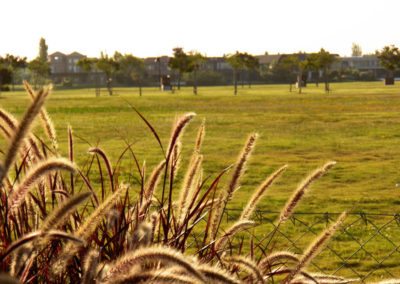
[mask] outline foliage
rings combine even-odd
[[[44,38],[40,38],[39,45],[39,50],[38,59],[43,62],[47,62],[48,58],[48,47]]]
[[[115,57],[119,57],[117,52],[114,57],[110,57],[106,54],[102,52],[101,53],[101,57],[97,59],[95,64],[96,64],[97,69],[103,71],[106,76],[106,83],[108,92],[111,97],[113,94],[113,89],[112,85],[113,77],[117,71],[118,71],[119,67],[118,63]]]
[[[352,52],[352,56],[355,56],[353,57],[358,56],[356,57],[362,56],[362,49],[360,45],[356,43],[352,43],[352,49],[351,47]]]
[[[143,78],[145,74],[144,60],[140,58],[136,57],[131,54],[127,54],[123,55],[117,52],[114,56],[115,60],[117,63],[119,67],[119,72],[129,76],[131,80],[132,80],[137,83],[137,84],[139,88],[139,94],[141,97],[142,93],[142,86]]]
[[[198,81],[197,74],[199,69],[201,65],[206,59],[203,55],[197,52],[193,51],[192,51],[188,53],[188,64],[187,69],[186,71],[193,74],[193,94],[196,95],[197,95],[197,91]]]
[[[386,79],[389,80],[393,78],[394,76],[394,71],[398,68],[400,67],[400,51],[396,46],[392,45],[388,46],[386,46],[380,51],[376,51],[376,54],[379,60],[380,60],[380,64],[387,70],[387,75]]]
[[[48,77],[50,74],[50,70],[48,62],[42,62],[39,58],[35,58],[37,59],[34,59],[28,63],[28,68],[31,72],[32,76],[32,79],[36,87],[38,85],[43,85],[46,81]]]
[[[95,67],[96,61],[98,60],[94,59],[85,57],[78,59],[77,66],[79,67],[85,72],[91,72]]]
[[[247,67],[246,66],[249,56],[247,53],[243,53],[238,51],[236,51],[236,53],[225,56],[224,56],[227,63],[232,67],[233,71],[234,94],[235,95],[237,95],[238,71],[242,70]],[[248,64],[252,64],[250,60]]]
[[[177,71],[177,84],[178,90],[180,90],[181,80],[182,74],[186,72],[191,72],[195,66],[193,59],[197,57],[192,57],[192,59],[184,52],[183,48],[179,47],[175,47],[177,48],[173,48],[173,56],[170,60],[168,64],[168,66],[172,69]]]
[[[7,68],[3,67],[2,68],[0,64],[0,92],[3,90],[10,90],[5,86],[12,83],[12,75],[11,71]]]
[[[329,75],[330,69],[332,65],[337,59],[336,60],[336,55],[330,53],[322,48],[321,48],[319,52],[317,54],[317,59],[318,65],[323,71],[324,82],[325,88],[325,92],[329,92],[330,91],[329,84]]]
[[[290,85],[290,92],[292,89],[292,85],[294,81],[296,81],[299,93],[303,92],[302,91],[302,87],[306,85],[304,76],[305,72],[313,67],[315,63],[311,61],[313,57],[306,56],[308,55],[300,52],[296,54],[284,55],[274,67],[273,70],[274,74],[278,79],[287,81]]]
[[[37,57],[28,63],[28,67],[32,74],[33,79],[35,86],[45,84],[50,74],[50,66],[48,60],[48,52],[47,54],[48,47],[46,43],[44,38],[41,38],[39,44],[39,52]]]

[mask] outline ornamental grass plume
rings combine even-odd
[[[272,271],[272,267],[275,265],[290,262],[294,263],[298,263],[300,260],[298,256],[290,252],[282,251],[278,252],[274,252],[268,255],[261,260],[258,264],[259,269],[261,270],[263,274],[267,273]]]
[[[347,214],[344,211],[338,218],[334,224],[329,227],[318,236],[313,243],[309,246],[300,259],[297,265],[289,275],[285,279],[283,283],[288,284],[294,279],[297,274],[305,268],[318,253],[326,243],[332,236],[337,229],[341,226],[345,219]]]
[[[63,225],[66,219],[76,208],[79,205],[93,194],[90,192],[83,192],[74,195],[64,202],[60,204],[60,206],[51,213],[43,222],[41,226],[41,231],[45,232]]]
[[[255,262],[248,258],[240,256],[232,256],[234,257],[229,257],[222,259],[226,262],[232,265],[233,264],[253,275],[256,279],[256,283],[260,284],[264,283],[264,279],[262,274],[260,270],[257,266]]]
[[[219,283],[234,284],[238,284],[242,283],[241,281],[227,271],[218,267],[207,265],[199,265],[198,270],[203,274],[207,281],[207,283]]]
[[[95,231],[98,225],[103,219],[106,215],[111,207],[117,202],[121,195],[125,194],[128,188],[125,184],[121,184],[117,190],[111,195],[93,211],[89,217],[80,225],[78,229],[74,235],[78,238],[83,240],[87,240]],[[63,249],[62,253],[53,266],[55,274],[58,274],[62,272],[73,255],[77,253],[81,247],[81,246],[70,243]]]
[[[13,137],[11,138],[9,147],[6,152],[5,156],[4,161],[0,166],[0,184],[7,174],[10,168],[15,160],[21,146],[25,138],[29,133],[32,124],[34,120],[40,111],[50,91],[51,87],[47,87],[40,90],[25,113],[22,119],[14,133]]]
[[[119,275],[129,272],[134,266],[141,265],[144,263],[160,263],[166,265],[177,265],[181,268],[183,268],[191,275],[195,278],[202,282],[206,282],[204,276],[198,271],[197,266],[193,260],[183,256],[181,253],[173,249],[160,246],[155,246],[153,247],[141,248],[125,255],[116,261],[111,267],[108,272],[103,281],[108,281]]]
[[[99,261],[99,255],[100,257],[99,251],[95,250],[96,249],[92,249],[87,252],[87,253],[84,260],[83,267],[83,274],[81,284],[90,284],[94,283],[97,272],[97,269]]]
[[[307,189],[313,182],[319,178],[337,163],[334,161],[330,161],[320,168],[317,169],[313,172],[304,180],[303,180],[295,191],[292,196],[286,204],[280,215],[279,220],[279,222],[283,222],[287,220],[292,214],[296,206],[301,199],[304,195]]]
[[[189,166],[183,182],[183,185],[181,189],[178,204],[178,211],[177,215],[180,223],[184,222],[186,217],[189,204],[193,197],[196,178],[200,171],[203,158],[203,155],[196,155],[192,160]]]
[[[44,106],[43,106],[40,111],[40,116],[45,132],[50,139],[53,147],[56,151],[58,148],[57,136],[56,131],[54,125],[47,111]],[[23,84],[25,89],[31,98],[33,101],[37,95],[37,93],[35,92],[27,81],[23,81]]]
[[[287,165],[284,165],[276,171],[263,182],[258,189],[254,192],[246,206],[243,210],[240,219],[249,219],[256,208],[257,205],[264,195],[267,189],[272,185],[275,180],[279,178],[282,173],[287,169]]]
[[[205,134],[205,119],[203,119],[202,123],[199,129],[198,130],[195,145],[195,150],[193,150],[197,153],[200,153],[201,148],[204,140]]]
[[[155,283],[153,284],[159,283],[190,284],[198,284],[203,282],[197,281],[191,277],[184,275],[174,274],[166,272],[148,271],[135,271],[126,276],[121,276],[104,283],[113,284],[121,284],[144,283]]]
[[[233,194],[238,187],[240,179],[244,173],[246,164],[255,146],[255,144],[258,134],[253,134],[249,136],[249,137],[234,167],[231,179],[226,189],[221,192],[219,196],[219,200],[216,205],[213,207],[211,223],[211,238],[215,239],[218,230],[220,225],[222,216],[225,210],[227,204],[232,198]]]
[[[42,161],[37,164],[28,172],[24,178],[10,194],[8,201],[8,205],[11,212],[17,209],[24,200],[28,192],[36,182],[38,182],[43,176],[48,174],[54,171],[64,170],[72,172],[76,169],[74,164],[63,158],[50,158],[49,160]]]
[[[192,112],[185,114],[178,119],[172,132],[167,152],[167,160],[169,160],[170,156],[171,156],[176,143],[178,140],[184,129],[196,114]]]
[[[229,239],[233,237],[238,233],[246,229],[253,227],[255,224],[255,222],[251,220],[241,219],[240,220],[233,224],[220,239],[217,240],[215,244],[215,250],[218,251],[223,250],[226,243]]]

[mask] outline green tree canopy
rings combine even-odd
[[[97,60],[98,59],[83,57],[78,60],[77,65],[79,67],[85,72],[91,72],[95,67]]]
[[[228,64],[232,67],[233,71],[234,92],[234,95],[237,95],[237,86],[238,76],[238,72],[246,67],[246,61],[247,53],[243,53],[238,51],[236,51],[236,53],[225,56],[225,59]]]
[[[323,70],[324,81],[325,87],[325,91],[328,92],[330,91],[329,84],[329,77],[328,77],[332,64],[337,60],[337,56],[333,54],[330,53],[322,48],[321,48],[317,55],[318,66]]]
[[[356,43],[352,43],[352,56],[362,56],[362,49],[360,45]]]
[[[113,95],[113,90],[112,83],[114,74],[118,71],[119,68],[118,59],[120,55],[117,51],[114,56],[115,57],[111,57],[106,54],[102,52],[100,58],[96,60],[96,65],[95,65],[99,70],[103,71],[106,76],[106,80],[107,88],[108,91],[110,96]]]
[[[188,63],[187,67],[186,72],[193,73],[193,94],[197,95],[198,84],[197,79],[197,73],[201,65],[205,60],[206,59],[201,53],[194,51],[192,51],[187,54]]]
[[[376,54],[380,62],[380,63],[387,71],[385,83],[388,85],[390,85],[394,84],[394,73],[396,69],[400,67],[400,51],[397,47],[393,45],[388,45],[390,46],[386,46],[380,51],[376,51]]]
[[[33,80],[35,86],[44,84],[48,78],[50,74],[50,68],[48,60],[48,55],[47,53],[48,47],[44,38],[41,38],[39,42],[39,52],[37,57],[33,60],[28,63],[28,68],[32,73]]]
[[[394,71],[399,67],[400,63],[400,52],[399,50],[396,46],[392,45],[388,45],[390,46],[385,46],[381,51],[377,51],[376,54],[379,60],[380,60],[380,64],[386,69],[393,72]]]
[[[40,38],[39,45],[39,50],[38,59],[42,61],[43,62],[47,62],[48,60],[48,46],[44,38]]]
[[[136,81],[138,85],[139,89],[139,95],[142,95],[142,84],[143,78],[145,75],[145,71],[144,60],[138,57],[136,57],[131,54],[127,54],[123,55],[119,53],[116,53],[114,57],[119,67],[119,71],[128,76],[134,81]]]
[[[176,70],[178,73],[178,90],[180,89],[181,77],[183,73],[188,72],[189,72],[192,67],[190,63],[190,59],[188,55],[184,52],[183,48],[179,47],[177,47],[173,49],[173,56],[170,60],[168,64],[170,68]]]
[[[4,68],[8,70],[8,72],[3,71],[4,74],[9,72],[11,82],[10,82],[13,86],[14,90],[14,86],[16,74],[19,69],[22,69],[27,67],[27,61],[26,57],[22,57],[16,56],[9,54],[5,54],[7,55],[3,58],[0,57],[0,68]],[[3,83],[6,83],[3,79]]]

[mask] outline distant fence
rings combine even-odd
[[[309,266],[310,271],[333,275],[359,279],[360,282],[375,281],[394,278],[400,278],[400,214],[374,214],[361,212],[348,214],[344,225],[337,231],[328,244]],[[252,219],[259,224],[255,229],[254,240],[266,248],[266,253],[273,251],[284,250],[300,254],[329,224],[337,219],[340,213],[296,213],[282,225],[277,228],[274,224],[280,213],[257,210]],[[241,212],[241,209],[228,209],[225,216],[229,222],[237,219]]]

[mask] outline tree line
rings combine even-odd
[[[295,83],[299,94],[306,85],[308,74],[312,73],[317,87],[322,78],[325,91],[330,92],[329,83],[332,76],[331,68],[334,62],[338,60],[338,55],[333,54],[322,48],[316,53],[306,53],[302,52],[280,56],[279,60],[270,66],[261,66],[257,57],[247,53],[237,51],[232,54],[224,55],[225,62],[231,65],[233,92],[236,96],[240,77],[243,88],[246,76],[248,86],[251,87],[252,81],[252,74],[257,74],[258,77],[271,78],[273,82],[287,82],[291,91]],[[138,87],[139,95],[142,95],[142,88],[148,76],[146,71],[144,59],[135,56],[131,54],[123,54],[116,51],[113,56],[101,53],[99,58],[82,58],[77,63],[83,73],[103,74],[105,78],[105,84],[109,95],[113,95],[113,88],[115,77],[120,81],[135,83]],[[21,70],[29,70],[31,80],[34,86],[41,85],[50,80],[50,67],[48,59],[48,47],[44,39],[40,38],[38,56],[29,62],[26,57],[21,57],[8,54],[0,58],[0,90],[13,89]],[[204,77],[205,71],[201,68],[207,60],[205,56],[196,51],[185,52],[183,48],[177,46],[173,51],[173,56],[169,59],[168,66],[173,72],[176,83],[176,87],[179,91],[184,75],[186,81],[190,81],[195,95],[198,93],[198,77]],[[387,70],[386,79],[386,84],[393,84],[396,70],[400,69],[400,51],[395,45],[388,45],[375,53],[380,61],[381,66]],[[362,53],[360,45],[352,44],[352,54],[360,57]],[[220,83],[224,80],[220,79]]]

